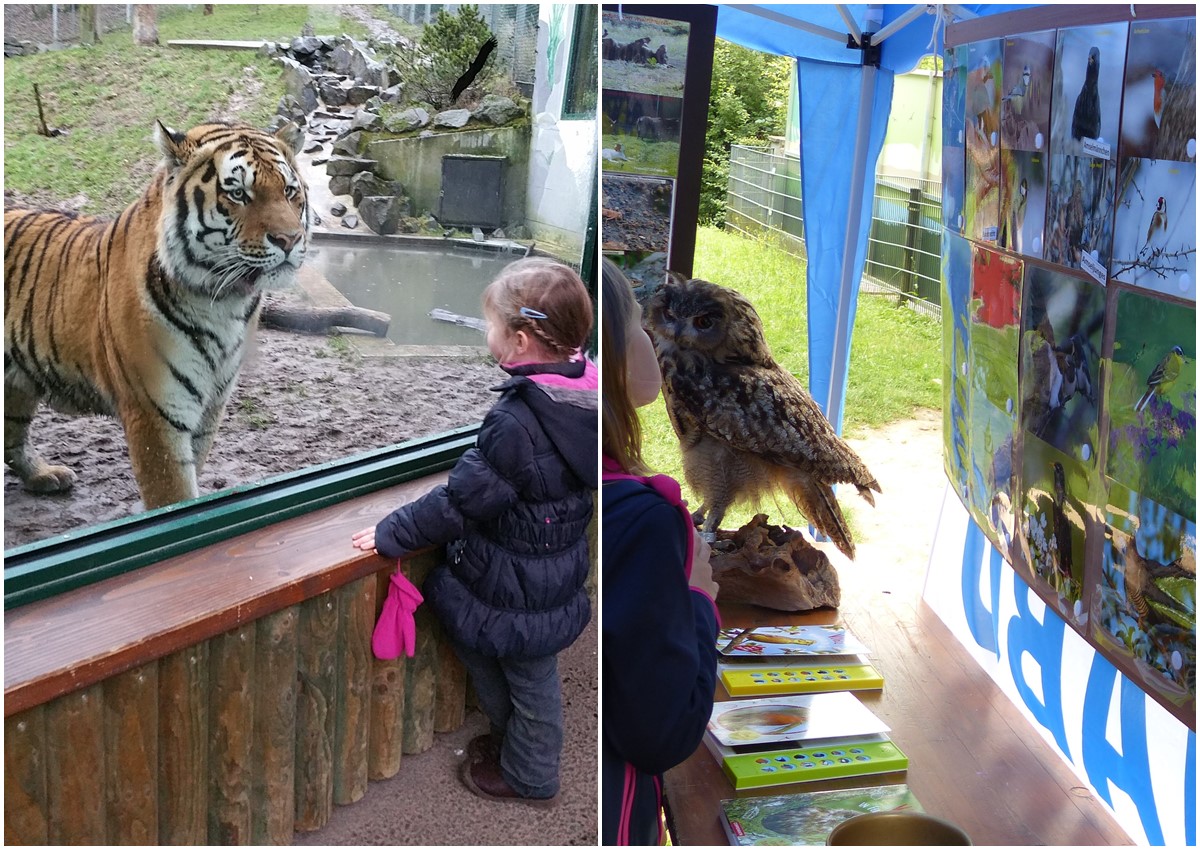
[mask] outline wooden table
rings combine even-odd
[[[728,843],[720,822],[719,801],[728,798],[906,782],[927,812],[959,824],[977,845],[1108,845],[1132,843],[1105,808],[1033,728],[919,596],[919,588],[885,591],[854,580],[855,564],[841,571],[843,590],[842,607],[792,616],[742,604],[721,604],[722,626],[833,623],[840,619],[871,651],[871,661],[884,677],[884,690],[858,693],[863,702],[891,727],[890,737],[909,758],[908,774],[854,778],[735,791],[705,746],[666,775],[665,788],[673,841],[676,845],[724,845]],[[718,682],[717,699],[730,698]]]

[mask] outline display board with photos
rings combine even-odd
[[[994,547],[1059,616],[1191,728],[1195,728],[1195,489],[1196,17],[1137,19],[1127,9],[1110,8],[1047,30],[1047,15],[1028,16],[1030,31],[974,30],[988,37],[946,47],[942,161],[946,179],[942,257],[944,464],[951,485]],[[1019,29],[1022,12],[1002,16],[1008,29]]]
[[[605,255],[622,267],[635,284],[661,278],[666,268],[690,272],[691,252],[681,242],[679,229],[681,197],[698,204],[700,162],[702,157],[703,131],[690,132],[685,103],[694,111],[693,98],[703,111],[707,104],[707,79],[701,87],[696,72],[711,64],[712,41],[706,37],[716,21],[701,20],[695,8],[622,5],[603,8],[601,20],[602,91],[600,103],[602,244]]]

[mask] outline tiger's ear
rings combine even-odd
[[[155,141],[167,164],[173,168],[182,164],[187,158],[184,146],[186,136],[165,126],[161,121],[156,119],[154,135]]]
[[[294,155],[300,152],[304,142],[304,131],[292,121],[288,121],[274,133],[275,137],[289,147]]]

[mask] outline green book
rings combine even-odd
[[[825,845],[829,833],[841,822],[857,815],[874,812],[902,810],[924,811],[905,783],[878,786],[771,796],[746,797],[721,801],[722,824],[732,846],[772,846]]]

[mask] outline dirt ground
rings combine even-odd
[[[481,421],[497,396],[491,389],[507,378],[481,347],[479,357],[365,357],[331,337],[260,329],[199,484],[203,494]],[[32,441],[47,460],[69,466],[78,474],[74,490],[58,496],[34,496],[24,491],[17,477],[4,470],[4,547],[8,548],[128,515],[139,510],[139,499],[121,428],[116,421],[101,417],[67,417],[42,408],[32,424]]]

